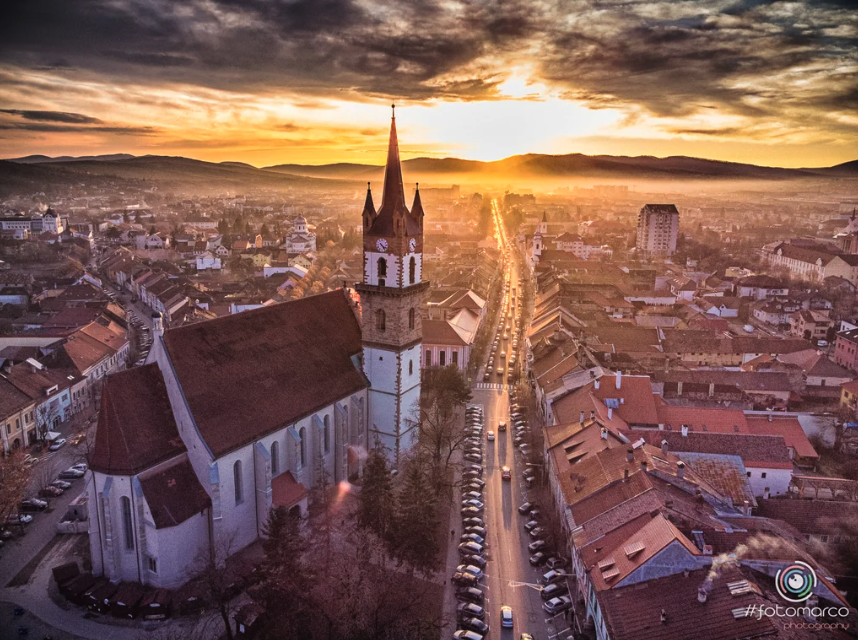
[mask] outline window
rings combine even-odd
[[[446,366],[446,351],[441,350],[439,354],[439,365],[442,367]]]
[[[416,312],[414,308],[410,308],[408,316],[408,326],[412,331],[415,327],[416,316]]]
[[[409,266],[409,283],[414,285],[416,277],[416,259],[411,256]]]
[[[157,573],[157,559],[150,556],[146,556],[146,566],[147,570],[153,573]]]
[[[124,541],[126,550],[134,550],[134,536],[131,509],[131,503],[129,498],[125,496],[120,498],[120,502],[123,524]]]
[[[304,467],[306,463],[306,430],[303,426],[299,431],[300,447],[300,466]]]
[[[767,475],[766,471],[761,473],[761,478],[765,479]]]
[[[452,352],[452,364],[458,366],[458,351],[456,350]]]
[[[750,477],[752,476],[752,474],[749,470],[747,473],[747,477],[751,478]]]
[[[271,446],[271,473],[273,477],[279,474],[279,442],[274,441]]]
[[[327,453],[330,451],[330,417],[325,414],[323,424],[323,436],[324,452]]]
[[[377,274],[379,278],[385,278],[387,275],[387,262],[385,258],[379,258],[377,264]]]
[[[432,351],[428,348],[425,352],[425,366],[428,367],[432,365]]]
[[[242,464],[240,460],[234,463],[234,497],[236,506],[243,501],[242,473]]]
[[[380,309],[375,312],[375,319],[376,329],[381,332],[384,332],[386,329],[386,317],[384,309]]]
[[[412,375],[413,373],[413,361],[410,360],[409,363],[409,375]]]

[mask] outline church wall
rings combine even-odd
[[[96,521],[101,531],[101,549],[92,549],[93,554],[100,551],[98,562],[104,575],[112,581],[141,581],[143,576],[140,570],[139,543],[137,532],[138,522],[137,502],[139,498],[132,489],[132,478],[128,476],[109,476],[93,471],[93,492],[98,495]],[[121,506],[123,497],[129,498],[134,541],[130,549],[126,544],[126,525]],[[103,491],[108,484],[109,491],[105,499]],[[93,571],[95,574],[96,563],[94,558]]]
[[[174,527],[156,529],[147,503],[145,509],[146,539],[145,554],[156,560],[156,572],[151,571],[144,556],[142,560],[143,576],[146,584],[158,587],[169,588],[179,587],[204,569],[209,559],[209,510],[207,509]]]
[[[387,253],[365,252],[364,256],[365,264],[364,272],[365,276],[364,282],[373,285],[378,285],[378,262],[379,258],[384,258],[387,262],[387,269],[385,279],[385,286],[391,287],[395,287],[399,281],[400,265],[400,261],[398,257]]]

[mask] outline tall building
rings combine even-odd
[[[381,206],[375,211],[371,191],[368,187],[363,216],[363,245],[364,273],[363,282],[355,287],[361,296],[363,355],[364,371],[370,383],[369,396],[369,426],[371,442],[377,437],[387,450],[397,465],[401,453],[411,447],[417,436],[416,424],[418,400],[420,395],[422,330],[421,309],[428,282],[422,281],[423,213],[419,189],[415,193],[411,210],[406,206],[394,114],[392,118]]]
[[[636,245],[638,251],[648,256],[669,256],[675,253],[679,227],[679,212],[673,204],[647,204],[642,208],[638,218]]]

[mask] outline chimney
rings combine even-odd
[[[628,462],[632,462],[634,458],[634,449],[632,448],[628,448],[627,451],[627,455],[626,457]]]
[[[610,420],[612,419],[612,415],[613,409],[610,407],[608,407],[608,419]]]
[[[667,440],[663,439],[661,442],[661,450],[664,455],[667,455],[669,450],[669,444]]]
[[[664,430],[664,423],[659,423],[658,425],[658,429],[660,430]]]
[[[595,390],[599,390],[600,386],[600,381],[597,377],[594,382],[594,388]]]
[[[595,419],[595,410],[591,410],[590,413],[590,419],[591,421]]]
[[[684,479],[685,467],[685,463],[681,461],[677,462],[677,477],[680,479]]]
[[[153,332],[153,337],[162,336],[164,332],[163,320],[161,312],[152,312]]]
[[[688,426],[683,424],[681,427],[681,434],[683,437],[687,437],[688,433]]]
[[[751,511],[750,504],[749,500],[744,500],[744,513],[747,515],[751,515]]]
[[[702,587],[698,589],[698,594],[697,596],[698,602],[702,603],[706,603],[708,596],[708,592]]]
[[[677,382],[677,395],[680,396],[682,395],[682,391],[683,383],[684,382],[681,381]]]
[[[579,422],[581,424],[583,424],[585,420],[585,413],[582,409],[582,411],[580,411]]]
[[[628,481],[629,475],[629,470],[630,469],[626,468],[624,470],[624,481]]]
[[[645,473],[648,469],[648,461],[646,460],[642,460],[641,463],[641,468]]]
[[[767,418],[768,422],[772,422],[772,414],[768,414]]]
[[[715,394],[715,384],[714,382],[709,384],[709,392],[708,394],[711,399]]]
[[[616,389],[619,390],[621,389],[622,379],[622,375],[621,371],[618,370],[616,374],[616,379],[615,377],[616,383]]]
[[[666,624],[667,622],[667,614],[664,608],[661,611],[661,624]]]
[[[600,430],[600,435],[601,439],[606,440],[608,439],[608,429],[604,427],[603,426]]]

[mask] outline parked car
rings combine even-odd
[[[483,571],[478,566],[461,564],[457,566],[456,573],[467,573],[473,575],[478,579],[483,578]]]
[[[469,481],[462,485],[462,490],[465,491],[478,491],[478,492],[483,490],[483,486],[482,486],[471,481]]]
[[[480,633],[484,635],[488,633],[490,627],[485,622],[474,617],[466,617],[459,622],[460,626],[466,629]]]
[[[75,469],[80,471],[84,473],[88,470],[88,465],[85,463],[76,463],[69,468],[74,469]]]
[[[70,468],[60,472],[59,477],[61,479],[75,479],[83,477],[85,474],[84,472],[73,468]]]
[[[457,598],[463,601],[467,601],[474,602],[478,604],[482,603],[484,600],[484,595],[483,591],[475,587],[465,587],[457,590],[456,594]]]
[[[531,502],[526,502],[524,503],[518,507],[518,510],[520,514],[525,515],[529,513],[533,507],[534,506]]]
[[[63,480],[54,480],[50,485],[64,490],[71,488],[72,484]]]
[[[469,484],[473,484],[477,485],[481,487],[484,487],[486,483],[485,482],[484,480],[478,478],[474,478],[476,479],[468,480]]]
[[[467,491],[462,495],[463,499],[482,500],[482,491]]]
[[[485,570],[486,563],[487,563],[486,559],[480,556],[474,555],[462,555],[461,558],[462,562],[468,564],[473,565]]]
[[[31,515],[23,514],[8,514],[5,518],[4,522],[7,524],[15,524],[20,523],[27,524],[32,522],[33,518]]]
[[[547,548],[547,541],[539,539],[541,540],[536,540],[528,545],[528,549],[530,553],[534,553],[538,551],[541,551]]]
[[[543,575],[542,579],[545,584],[550,584],[563,581],[567,577],[566,573],[552,569]]]
[[[543,609],[551,615],[555,615],[571,608],[572,604],[571,600],[569,596],[558,596],[560,597],[552,598],[543,604]]]
[[[487,531],[484,526],[474,525],[473,526],[469,526],[465,528],[465,533],[473,533],[482,537],[482,538],[486,538],[487,534]]]
[[[531,520],[526,523],[525,524],[524,526],[527,531],[531,531],[535,528],[539,526],[539,522],[535,520]]]
[[[453,637],[454,640],[484,640],[484,636],[476,632],[469,630],[458,630],[454,632]]]
[[[559,569],[568,566],[568,559],[562,556],[553,556],[548,559],[546,563],[551,569]]]
[[[467,453],[462,457],[467,461],[476,463],[478,462],[482,462],[482,455],[479,453]]]
[[[63,447],[68,441],[64,438],[59,438],[54,441],[49,448],[50,451],[56,451]]]
[[[47,509],[48,503],[44,500],[36,498],[30,498],[22,501],[19,506],[20,511],[25,512],[35,512]]]
[[[473,617],[482,620],[485,616],[485,611],[483,607],[474,603],[462,603],[457,606],[457,614],[461,617]]]
[[[451,581],[455,584],[470,587],[476,587],[478,584],[478,579],[474,576],[470,574],[466,573],[457,572],[452,575]]]
[[[472,541],[468,541],[459,544],[458,549],[460,553],[467,554],[481,555],[483,551],[484,547],[480,544]]]
[[[541,552],[534,553],[529,559],[529,563],[533,566],[541,566],[545,562],[546,558],[545,554]]]
[[[561,582],[546,585],[540,593],[543,600],[549,600],[559,596],[568,594],[568,588],[566,584]]]
[[[462,502],[463,507],[473,507],[479,509],[481,512],[484,508],[484,504],[480,501],[476,499],[467,499]]]
[[[473,516],[477,516],[482,515],[483,509],[470,506],[464,506],[461,511],[462,516],[466,517]]]
[[[463,525],[466,527],[474,526],[485,527],[485,522],[481,518],[477,517],[469,517],[463,519]]]
[[[64,491],[60,488],[55,486],[49,486],[44,488],[39,491],[39,496],[48,498],[57,497],[62,495]]]
[[[545,530],[544,527],[539,526],[529,531],[529,536],[530,534],[531,539],[537,539],[541,536],[545,534]]]
[[[466,533],[461,536],[460,542],[466,542],[470,541],[474,542],[478,544],[484,544],[485,540],[483,537],[475,533]]]

